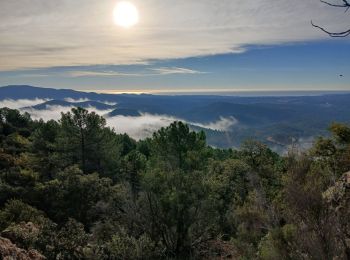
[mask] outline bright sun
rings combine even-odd
[[[126,1],[118,2],[114,9],[113,15],[114,17],[114,21],[116,25],[126,28],[129,28],[137,24],[139,20],[139,14],[137,9],[135,5],[130,2]]]

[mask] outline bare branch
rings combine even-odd
[[[350,3],[349,0],[343,0],[343,3],[345,4],[335,4],[322,0],[320,0],[321,2],[326,4],[330,6],[337,7],[342,7],[342,8],[346,7],[350,7]]]
[[[350,35],[350,29],[346,31],[342,32],[335,32],[337,33],[327,31],[327,30],[322,27],[317,25],[312,22],[314,21],[311,21],[312,26],[313,26],[321,30],[329,35],[329,36],[334,37],[346,37]]]
[[[346,31],[340,32],[331,32],[320,26],[313,23],[313,21],[311,21],[312,26],[313,26],[328,34],[329,36],[334,37],[346,37],[350,35],[350,29]],[[337,4],[329,2],[325,0],[321,0],[319,1],[330,6],[335,7],[345,8],[345,12],[347,12],[349,10],[350,6],[350,0],[342,0],[343,4]]]
[[[350,6],[350,4],[349,0],[343,0],[343,1],[346,6]]]

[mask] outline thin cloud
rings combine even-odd
[[[115,1],[105,0],[50,1],[44,0],[17,0],[15,1],[0,1],[0,71],[61,66],[79,66],[95,64],[138,64],[153,60],[161,60],[240,52],[250,45],[269,45],[325,39],[327,36],[310,25],[310,20],[327,27],[330,31],[337,31],[348,27],[349,22],[347,14],[337,8],[330,8],[317,0],[258,0],[252,1],[214,0],[177,0],[175,4],[173,0],[135,0],[142,18],[139,24],[126,32],[114,27],[112,16]],[[99,76],[105,76],[111,72],[101,72]],[[115,76],[120,74],[111,73]]]
[[[138,77],[157,76],[161,75],[182,74],[203,74],[206,72],[203,72],[187,68],[173,67],[163,67],[159,68],[151,68],[146,71],[147,72],[142,71],[138,73],[130,73],[114,71],[95,71],[91,70],[87,71],[71,71],[67,73],[68,76],[73,77]],[[148,72],[151,71],[153,72]]]
[[[118,77],[122,76],[127,77],[135,77],[144,76],[144,74],[130,73],[124,73],[112,71],[73,71],[68,73],[68,76],[73,77],[113,77],[117,76]]]
[[[203,72],[186,68],[174,67],[164,67],[160,68],[156,68],[150,69],[155,72],[156,72],[160,75],[180,74],[203,74],[206,72]]]
[[[220,117],[220,121],[219,119],[218,121],[205,124],[194,122],[189,122],[189,124],[196,126],[202,127],[202,128],[214,130],[223,132],[227,131],[233,126],[237,124],[238,124],[238,120],[236,118],[232,117],[224,118],[226,117]]]

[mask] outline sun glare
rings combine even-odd
[[[114,9],[113,15],[115,24],[124,28],[129,28],[137,24],[139,20],[139,14],[137,9],[135,5],[130,2],[126,1],[118,2]]]

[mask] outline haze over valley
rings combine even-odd
[[[115,129],[117,133],[126,133],[137,140],[151,137],[153,133],[161,128],[167,126],[174,121],[183,121],[190,125],[191,129],[205,132],[210,145],[221,148],[238,148],[243,141],[249,139],[255,139],[265,143],[278,152],[285,152],[292,144],[302,148],[310,147],[315,137],[328,134],[327,128],[333,121],[350,122],[350,93],[320,93],[316,92],[292,94],[282,96],[272,93],[269,97],[268,92],[263,96],[237,96],[194,95],[176,96],[140,94],[101,94],[75,91],[67,89],[63,90],[40,88],[28,86],[9,86],[0,88],[0,107],[8,107],[30,113],[33,119],[56,120],[60,119],[62,112],[68,112],[74,107],[82,107],[105,117],[109,126]]]

